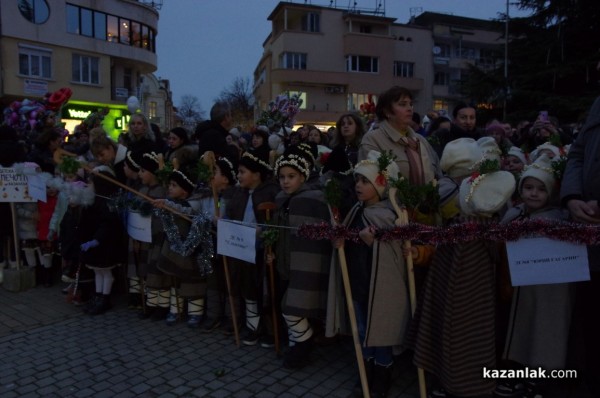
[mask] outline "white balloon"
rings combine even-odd
[[[126,104],[128,109],[131,114],[135,113],[140,110],[141,106],[139,100],[136,96],[130,96],[127,100]]]

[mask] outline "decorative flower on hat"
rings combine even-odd
[[[473,165],[470,169],[474,170],[471,176],[467,181],[470,185],[469,193],[465,196],[465,202],[469,203],[475,189],[484,178],[488,174],[493,172],[500,171],[500,165],[498,160],[494,159],[488,159],[484,157],[478,162]]]
[[[387,169],[390,164],[395,161],[396,156],[391,151],[383,151],[377,160],[378,174],[375,180],[376,184],[384,187],[388,185],[388,181],[390,177]]]

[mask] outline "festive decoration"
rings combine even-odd
[[[102,122],[109,111],[107,108],[101,108],[94,112],[90,113],[80,124],[78,128],[80,132],[88,132],[94,128],[102,126]]]
[[[470,169],[474,170],[471,176],[468,180],[469,185],[470,183],[470,188],[469,192],[465,198],[465,202],[468,204],[472,196],[477,185],[484,179],[487,174],[501,170],[500,169],[500,165],[498,160],[494,159],[488,159],[484,157],[484,158],[471,167]]]
[[[392,186],[396,188],[397,192],[396,196],[399,203],[411,210],[417,210],[424,214],[430,214],[436,211],[439,207],[440,197],[437,184],[435,180],[423,185],[413,185],[405,178],[402,175],[401,177],[392,181]]]
[[[367,97],[367,101],[359,106],[359,110],[360,110],[359,114],[363,121],[367,129],[367,131],[376,120],[376,115],[375,111],[376,105],[373,99],[373,95],[368,93]]]
[[[342,202],[342,196],[343,196],[341,184],[339,180],[335,178],[331,178],[326,182],[324,190],[325,197],[326,203],[330,206],[332,213],[334,221],[340,223],[340,215],[339,208]]]
[[[210,232],[212,223],[209,217],[205,214],[199,214],[194,217],[189,231],[185,241],[180,235],[179,230],[175,222],[174,215],[162,209],[155,209],[154,214],[161,218],[167,238],[170,244],[170,248],[176,253],[182,256],[188,257],[197,251],[196,260],[201,276],[206,276],[213,272],[212,261],[214,254],[214,249],[213,240]],[[201,248],[201,250],[196,249]]]
[[[268,227],[262,231],[260,236],[263,241],[263,243],[265,247],[269,246],[273,247],[277,242],[279,238],[279,231],[277,228],[273,227]]]
[[[480,223],[472,222],[439,227],[415,223],[411,223],[405,226],[374,230],[376,238],[383,241],[400,240],[409,240],[419,243],[432,245],[462,243],[480,239],[500,242],[513,241],[532,236],[538,236],[577,244],[594,245],[600,244],[600,226],[590,224],[538,219],[522,219],[505,224],[495,223]],[[358,229],[350,229],[343,226],[332,226],[326,223],[303,225],[299,227],[298,235],[307,239],[320,240],[324,239],[331,240],[341,238],[355,242],[359,242]]]
[[[60,172],[66,175],[75,175],[78,171],[78,170],[82,168],[82,164],[76,158],[67,156],[64,156],[61,163],[59,164],[59,168]]]
[[[279,94],[275,100],[270,102],[267,110],[262,112],[256,123],[258,125],[265,125],[272,131],[277,131],[284,127],[293,127],[295,118],[298,113],[303,101],[300,97],[299,93],[290,96],[286,93]]]
[[[126,104],[128,109],[131,114],[135,114],[141,110],[141,107],[139,99],[135,96],[131,96],[127,99]]]
[[[69,100],[72,95],[72,90],[69,88],[62,88],[52,93],[48,93],[45,97],[45,105],[46,109],[51,110],[57,113],[65,103]]]
[[[552,173],[554,177],[557,181],[559,183],[561,182],[563,177],[567,162],[567,156],[565,155],[561,155],[560,157],[556,158],[553,159],[551,163]]]

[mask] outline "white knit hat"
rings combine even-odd
[[[384,170],[379,170],[379,158],[383,155],[379,152],[371,149],[367,155],[367,159],[361,161],[354,167],[354,174],[358,174],[362,175],[368,179],[374,187],[379,195],[380,199],[384,199],[388,197],[389,180],[398,178],[399,169],[395,161],[392,159]]]
[[[516,184],[515,178],[512,173],[505,171],[496,171],[490,173],[482,174],[475,178],[464,179],[461,184],[459,192],[459,201],[462,212],[467,215],[489,217],[500,210],[510,198],[514,192]]]
[[[477,143],[481,149],[483,156],[487,159],[500,161],[500,158],[502,153],[495,139],[491,137],[483,137],[479,139],[478,138]]]
[[[519,147],[513,146],[507,151],[507,156],[513,156],[517,158],[525,165],[529,164],[528,163],[526,155]]]
[[[554,189],[556,184],[556,181],[552,167],[552,161],[544,152],[535,162],[528,166],[526,166],[520,178],[518,186],[519,195],[522,193],[522,187],[524,180],[528,177],[534,178],[544,183],[548,195],[552,195]]]
[[[545,142],[537,147],[534,151],[531,152],[531,159],[533,163],[538,157],[540,157],[543,152],[547,152],[552,154],[553,156],[551,157],[560,157],[561,153],[560,152],[560,148],[547,142]]]

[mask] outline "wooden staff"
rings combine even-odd
[[[84,169],[92,174],[112,183],[152,203],[156,200],[155,199],[128,186],[100,172],[95,170],[89,166],[82,163],[81,165]],[[73,153],[67,151],[61,148],[59,148],[54,152],[53,159],[57,165],[61,163],[64,156],[76,157],[77,155]],[[192,219],[188,216],[172,208],[167,206],[163,206],[162,208],[192,223]]]
[[[235,339],[237,347],[240,347],[240,339],[235,308],[232,292],[230,277],[228,266],[227,258],[224,254],[222,257],[225,276],[229,299],[231,313],[234,330]],[[211,151],[207,151],[202,156],[203,163],[210,167],[211,173],[214,175],[216,160],[214,153]],[[215,215],[218,219],[220,217],[220,213],[218,193],[213,179],[211,182]]]
[[[275,279],[273,262],[271,259],[267,264],[269,270],[270,288],[270,295],[272,311],[274,342],[275,350],[278,357],[280,354],[279,333],[278,322],[278,318],[276,308],[276,300]],[[270,220],[270,211],[275,210],[277,205],[273,202],[264,202],[258,205],[258,210],[264,210],[266,214],[266,218],[267,224]],[[266,248],[266,254],[268,258],[272,257],[272,248],[269,244]]]
[[[19,270],[21,262],[20,253],[20,244],[18,236],[17,227],[16,207],[14,202],[10,202],[11,215],[13,227],[13,231],[14,247],[15,253],[16,269]],[[9,264],[10,262],[10,251],[9,249],[7,255]]]
[[[410,240],[405,240],[403,243],[403,247],[408,250],[409,254],[405,259],[406,263],[408,276],[409,296],[412,317],[414,315],[417,302],[413,260],[410,251],[412,245]],[[392,205],[396,213],[397,217],[395,221],[395,226],[401,226],[408,225],[409,221],[408,213],[405,207],[401,207],[398,205],[396,197],[397,191],[396,186],[389,189],[389,197]],[[419,384],[420,398],[426,398],[427,396],[424,370],[421,368],[417,368]]]
[[[362,351],[362,347],[359,336],[355,311],[353,301],[347,263],[343,244],[337,250],[342,277],[346,300],[355,350],[361,384],[364,398],[370,398],[370,393],[367,376]],[[333,215],[338,213],[334,212],[331,207],[328,205],[330,212],[332,215],[332,224],[337,225],[338,221],[336,216]]]

